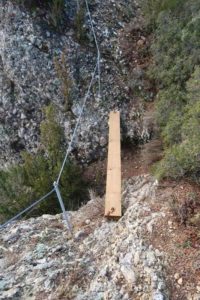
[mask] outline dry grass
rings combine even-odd
[[[199,214],[200,208],[200,204],[199,197],[198,193],[195,192],[195,190],[191,192],[189,189],[189,193],[186,189],[184,196],[175,193],[171,195],[171,198],[169,202],[170,208],[173,214],[177,220],[179,222],[185,226],[189,224],[192,225],[199,227],[200,223],[200,212]],[[189,187],[190,189],[193,188],[194,187]]]
[[[64,107],[66,111],[71,111],[72,99],[71,100],[72,81],[70,77],[70,75],[67,61],[66,56],[67,58],[67,51],[66,51],[62,53],[60,59],[59,59],[56,57],[54,57],[54,64],[57,75],[61,83],[61,88],[64,99],[65,100]]]
[[[151,204],[151,211],[164,211],[166,215],[155,223],[153,232],[150,236],[148,232],[142,234],[148,244],[164,253],[167,259],[166,270],[166,276],[167,284],[170,294],[170,299],[176,300],[185,299],[194,299],[188,295],[196,295],[196,288],[199,284],[200,273],[199,262],[199,258],[200,240],[198,224],[199,205],[200,193],[199,186],[193,184],[185,180],[178,182],[168,180],[162,181],[162,186],[157,192],[157,199],[156,203]],[[176,272],[183,281],[183,285],[181,287],[177,284],[177,280],[174,276]],[[195,226],[190,225],[191,220],[189,216],[193,215],[193,209],[196,216],[195,221]]]
[[[103,217],[104,213],[104,199],[97,196],[95,192],[93,190],[89,190],[89,195],[91,200],[85,205],[79,209],[79,210],[74,216],[72,219],[73,225],[75,227],[80,227],[84,225],[86,220],[91,220],[89,221],[97,220],[102,217]]]
[[[81,268],[77,262],[72,271],[66,277],[62,275],[58,278],[58,282],[56,290],[52,294],[50,299],[53,300],[57,299],[58,300],[70,300],[75,299],[75,298],[77,295],[76,287],[84,287],[86,283],[86,275],[87,275],[83,268]]]

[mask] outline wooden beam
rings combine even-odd
[[[117,111],[110,113],[109,122],[109,137],[108,152],[107,175],[106,191],[105,206],[105,216],[110,217],[121,217],[122,214],[121,209],[121,153],[120,130],[120,113]]]

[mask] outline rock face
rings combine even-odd
[[[143,233],[147,232],[150,236],[153,230],[153,225],[163,216],[164,212],[152,212],[149,205],[153,199],[157,183],[149,176],[145,175],[132,178],[124,184],[123,201],[124,216],[118,221],[109,221],[101,216],[103,207],[101,199],[94,199],[88,203],[77,212],[73,213],[71,220],[74,230],[72,239],[67,230],[63,226],[59,215],[55,216],[45,215],[36,219],[21,221],[9,226],[0,233],[0,299],[37,299],[53,299],[60,299],[93,300],[108,299],[117,300],[123,299],[160,300],[169,299],[168,293],[165,281],[165,255],[143,240]]]
[[[80,25],[85,28],[86,40],[82,45],[77,39],[77,32],[73,25],[75,18],[76,11],[74,7],[74,1],[66,0],[66,11],[63,29],[59,32],[52,29],[48,24],[48,12],[41,10],[29,11],[16,4],[16,1],[6,0],[1,0],[0,5],[0,110],[0,157],[1,165],[15,161],[18,157],[20,150],[25,149],[36,153],[39,143],[39,125],[42,119],[42,108],[52,102],[56,104],[59,110],[58,117],[60,124],[64,127],[66,136],[66,144],[70,139],[74,126],[79,115],[81,106],[96,62],[96,51],[93,37],[90,29],[88,16],[84,7],[84,23]],[[127,82],[129,74],[122,51],[120,47],[119,37],[128,23],[133,19],[138,28],[137,7],[135,2],[131,0],[125,2],[121,0],[100,1],[96,0],[90,5],[94,26],[97,36],[101,53],[101,72],[102,94],[100,99],[98,93],[98,76],[96,75],[94,84],[86,107],[81,125],[78,130],[77,139],[72,147],[81,161],[88,162],[104,154],[104,149],[107,142],[107,119],[110,109],[120,109],[122,117],[123,136],[135,140],[146,140],[149,135],[148,130],[144,129],[142,119],[143,109],[142,105],[137,103],[136,97],[130,94]],[[71,82],[70,91],[71,100],[70,107],[71,112],[67,111],[66,95],[63,91],[67,84],[67,76]],[[56,62],[62,66],[61,75],[56,67]]]

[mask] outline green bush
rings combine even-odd
[[[177,6],[181,6],[186,0],[142,0],[141,2],[141,6],[147,20],[148,24],[155,26],[155,24],[159,15],[162,11],[171,10],[177,8]]]
[[[159,92],[157,96],[156,107],[156,115],[158,123],[161,127],[162,128],[166,126],[171,116],[171,113],[178,112],[176,113],[181,112],[186,103],[186,93],[183,91],[181,91],[180,87],[179,87],[175,85],[171,85],[168,89],[164,89]]]
[[[200,98],[199,92],[200,74],[200,68],[198,67],[196,67],[194,72],[191,76],[190,80],[187,82],[186,86],[188,94],[188,98],[190,102],[190,104],[194,104],[199,101],[199,96]]]
[[[176,178],[184,176],[189,176],[194,178],[199,181],[198,176],[200,169],[200,141],[199,137],[200,127],[200,88],[199,84],[200,72],[200,66],[195,71],[190,80],[186,83],[187,89],[187,103],[182,111],[178,117],[176,113],[172,113],[173,118],[169,119],[166,126],[164,127],[163,134],[164,138],[168,143],[165,152],[164,159],[156,166],[155,171],[156,174],[159,178],[165,176]],[[178,137],[177,140],[173,137]]]
[[[88,41],[86,28],[85,27],[84,25],[85,21],[85,10],[83,6],[81,6],[77,12],[75,17],[74,22],[75,35],[77,40],[80,44],[84,44]]]
[[[64,16],[65,1],[63,0],[52,0],[50,4],[50,12],[49,14],[50,22],[55,28],[59,28],[62,24]]]
[[[176,110],[170,114],[168,121],[166,125],[163,129],[162,132],[162,136],[165,146],[171,146],[175,144],[177,144],[181,142],[181,135],[182,117],[182,110],[178,111],[179,110]]]
[[[171,1],[158,1],[144,0],[146,11],[144,10],[147,19],[153,21],[153,35],[154,37],[151,49],[153,58],[153,62],[148,71],[149,78],[153,80],[159,91],[157,95],[156,104],[156,116],[165,148],[163,160],[154,168],[155,172],[158,177],[170,176],[174,178],[185,176],[190,176],[197,178],[200,170],[199,166],[200,146],[198,139],[198,135],[200,131],[200,109],[199,100],[200,90],[199,86],[200,74],[200,16],[200,2],[195,0]]]
[[[42,146],[38,154],[34,155],[27,152],[22,152],[23,164],[11,167],[8,171],[2,170],[0,172],[0,215],[1,221],[16,214],[20,210],[26,207],[35,200],[45,194],[53,188],[53,184],[59,173],[65,153],[64,140],[64,135],[62,129],[56,120],[56,112],[54,107],[51,105],[45,109],[45,119],[41,124],[41,142]],[[88,186],[87,182],[83,179],[82,170],[75,164],[71,162],[68,162],[64,169],[60,182],[60,189],[66,208],[66,209],[73,210],[78,208],[82,202],[86,202],[88,195],[87,190]],[[42,202],[30,215],[35,216],[45,213],[53,214],[61,211],[55,194],[54,192],[47,200]]]
[[[69,112],[72,114],[73,114],[72,107],[73,102],[72,101],[72,86],[73,88],[72,82],[68,69],[67,61],[66,59],[67,53],[63,52],[60,57],[60,60],[58,57],[54,57],[54,65],[57,75],[58,78],[61,84],[61,87],[62,93],[64,97],[64,108],[65,112]]]
[[[182,37],[182,30],[183,26],[182,22],[178,19],[173,17],[167,12],[163,12],[159,17],[157,27],[155,33],[155,39],[151,48],[154,60],[154,65],[152,65],[149,71],[149,76],[154,79],[157,84],[161,89],[166,88],[171,86],[169,85],[175,84],[181,87],[181,89],[185,82],[189,77],[192,71],[191,69],[190,58],[185,54],[185,50],[183,46]]]

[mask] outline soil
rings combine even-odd
[[[156,248],[165,253],[168,259],[168,264],[166,267],[168,286],[170,290],[172,300],[180,300],[193,299],[191,295],[197,294],[200,290],[200,235],[198,226],[191,226],[189,223],[189,215],[185,226],[181,221],[171,207],[170,202],[172,197],[176,196],[180,206],[185,204],[190,193],[196,193],[197,197],[197,200],[200,200],[200,187],[185,180],[177,182],[164,180],[161,184],[156,194],[157,203],[155,203],[155,207],[151,206],[155,211],[165,207],[165,217],[156,224],[152,236],[147,235],[147,240]],[[200,212],[200,207],[198,203],[195,208],[195,213]]]

